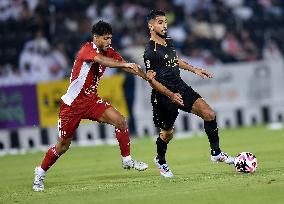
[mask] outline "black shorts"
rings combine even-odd
[[[152,105],[153,109],[153,119],[155,126],[164,130],[168,130],[174,126],[174,123],[179,113],[179,110],[182,110],[186,112],[191,113],[192,107],[195,101],[199,98],[201,98],[202,97],[189,86],[185,85],[184,86],[179,92],[182,96],[183,102],[184,102],[184,106],[180,106],[171,101],[168,97],[155,91],[152,91],[151,100]]]

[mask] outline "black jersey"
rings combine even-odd
[[[168,45],[162,45],[158,44],[151,40],[150,40],[146,46],[144,54],[144,62],[146,67],[146,71],[151,70],[155,71],[156,73],[155,79],[162,84],[172,91],[177,93],[184,84],[185,86],[185,82],[181,79],[180,74],[177,55],[171,39],[167,37],[166,44]]]
[[[149,42],[146,47],[144,54],[144,60],[147,71],[152,70],[156,72],[155,79],[170,90],[175,93],[180,93],[184,102],[184,106],[180,106],[175,103],[169,98],[153,89],[151,96],[151,101],[153,109],[153,118],[155,126],[165,130],[172,128],[180,110],[190,113],[192,109],[194,103],[198,98],[202,97],[196,92],[181,79],[177,56],[171,39],[167,39],[166,42],[167,45],[165,46],[158,44],[151,40]]]

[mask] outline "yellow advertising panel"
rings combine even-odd
[[[40,123],[41,127],[44,127],[57,126],[57,122],[59,117],[59,112],[61,100],[61,96],[65,94],[67,89],[69,85],[69,80],[62,80],[60,81],[55,81],[47,83],[41,83],[37,84],[37,93]]]
[[[102,78],[100,81],[98,88],[98,93],[101,98],[106,101],[110,102],[112,106],[118,110],[123,116],[127,117],[128,115],[128,110],[124,94],[123,87],[124,82],[125,78],[123,74],[117,74],[112,76]]]
[[[46,83],[39,83],[37,86],[37,97],[39,112],[40,125],[43,127],[57,126],[58,116],[59,118],[59,112],[61,100],[61,96],[65,94],[67,89],[69,85],[69,80],[60,80],[62,81],[57,81]],[[99,84],[98,91],[99,95],[102,99],[111,103],[113,107],[117,108],[124,116],[128,116],[128,111],[125,99],[123,90],[124,76],[122,75],[115,75],[101,79]],[[86,122],[90,122],[87,119]]]

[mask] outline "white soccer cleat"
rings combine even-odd
[[[38,168],[40,167],[36,167],[34,171],[34,175],[35,175],[34,179],[33,186],[34,191],[39,192],[45,191],[44,190],[44,183],[45,175],[40,175],[38,171]]]
[[[126,161],[127,162],[122,161],[122,167],[125,169],[131,169],[131,168],[135,169],[139,171],[143,171],[147,169],[148,168],[148,164],[131,159],[132,160]]]
[[[166,163],[161,165],[161,164],[158,163],[158,160],[155,156],[154,161],[154,162],[159,170],[161,175],[166,178],[172,178],[174,175],[169,168],[169,167]]]
[[[234,162],[235,158],[230,156],[226,153],[224,152],[219,153],[217,156],[212,156],[211,154],[211,161],[218,163],[219,162],[225,162],[225,163],[230,165],[233,164],[234,164]]]

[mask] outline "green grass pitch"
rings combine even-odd
[[[33,171],[35,166],[39,164],[43,156],[42,152],[0,157],[0,203],[35,203],[39,204],[46,203],[96,203],[109,204],[122,203],[126,204],[131,203],[136,204],[169,203],[224,204],[244,203],[257,204],[284,204],[284,130],[268,130],[265,126],[258,127],[224,130],[220,132],[221,148],[234,156],[241,151],[249,151],[255,154],[258,160],[258,168],[255,174],[250,175],[237,173],[233,167],[222,163],[214,164],[209,160],[209,151],[207,137],[195,136],[191,138],[179,139],[174,138],[168,147],[167,160],[175,176],[173,179],[166,179],[161,177],[153,162],[153,158],[155,154],[155,144],[153,139],[148,138],[132,140],[132,157],[149,163],[149,168],[143,172],[138,172],[134,170],[125,170],[121,168],[121,164],[118,146],[73,147],[63,156],[58,161],[48,173],[46,177],[45,192],[32,192]]]

